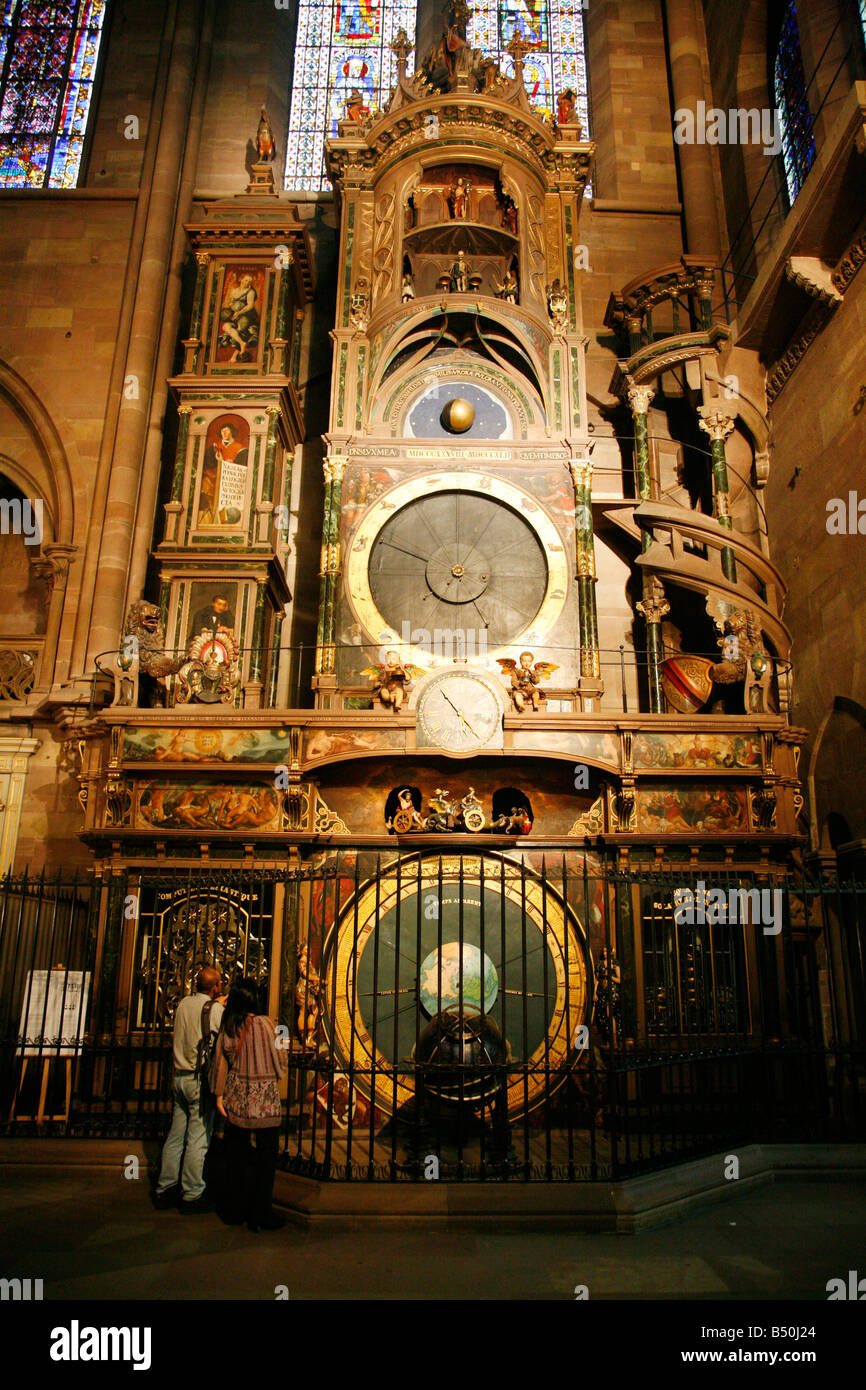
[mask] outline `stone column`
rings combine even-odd
[[[657,574],[644,572],[643,581],[643,598],[635,606],[645,619],[647,632],[647,654],[650,709],[651,713],[665,713],[665,702],[661,682],[661,666],[664,648],[661,627],[662,618],[670,611],[670,606],[666,599],[663,585]]]
[[[344,457],[335,455],[323,459],[325,491],[320,577],[320,599],[317,638],[316,676],[335,676],[335,630],[337,591],[341,569],[340,545],[339,541],[343,479],[346,461]]]
[[[704,256],[718,262],[721,255],[712,146],[695,141],[677,146],[688,254]],[[665,0],[672,91],[675,110],[688,110],[698,119],[698,101],[712,106],[712,98],[705,88],[702,69],[703,35],[698,16],[698,0]]]
[[[600,662],[596,597],[595,587],[597,582],[595,558],[591,492],[592,476],[591,444],[585,456],[569,459],[568,465],[575,491],[575,527],[577,579],[579,610],[581,689],[583,693],[584,681],[594,683],[593,695],[600,695]]]
[[[267,581],[259,581],[257,587],[250,655],[249,678],[244,687],[244,707],[257,709],[261,707],[262,684],[263,644]]]
[[[635,437],[634,462],[635,480],[640,501],[649,500],[652,494],[652,484],[650,469],[647,413],[656,389],[654,385],[640,385],[630,384],[627,391],[628,401],[632,411]],[[645,535],[642,549],[647,550],[649,542],[649,537]]]
[[[729,499],[729,489],[725,445],[725,439],[733,431],[735,422],[731,416],[705,407],[699,407],[700,427],[710,438],[711,445],[713,480],[714,514],[720,526],[729,531],[733,530]],[[725,546],[722,550],[722,568],[726,578],[733,582],[737,581],[737,572],[734,554],[731,548]]]
[[[43,645],[37,688],[50,689],[57,678],[57,656],[70,564],[77,551],[77,546],[61,543],[50,543],[43,546],[41,558],[33,565],[37,573],[50,587],[49,609]]]
[[[26,779],[30,757],[41,745],[39,740],[33,738],[9,737],[0,737],[0,787],[5,793],[0,802],[0,874],[5,874],[11,869],[15,858]]]

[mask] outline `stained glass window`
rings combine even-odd
[[[0,0],[0,188],[71,188],[77,184],[106,8],[106,0],[63,0],[53,4],[38,0]]]
[[[290,189],[320,191],[331,186],[324,173],[324,145],[326,136],[337,133],[337,121],[345,117],[345,105],[353,89],[360,91],[364,105],[374,108],[385,104],[396,79],[396,61],[389,48],[401,25],[414,42],[416,0],[300,0],[289,130],[285,186]],[[407,69],[412,72],[412,54]]]
[[[788,193],[791,205],[795,200],[816,155],[812,126],[812,121],[800,46],[795,0],[790,0],[785,13],[777,46],[774,68],[774,86],[775,100],[780,119],[782,151]]]
[[[577,110],[584,138],[588,138],[589,126],[587,73],[585,56],[582,0],[474,0],[474,16],[470,22],[467,36],[470,43],[497,58],[502,71],[509,75],[513,73],[513,63],[506,50],[517,26],[524,40],[530,47],[523,64],[525,84],[530,101],[544,112],[554,114],[556,95],[570,88],[575,93]]]

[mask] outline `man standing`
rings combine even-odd
[[[176,1010],[173,1037],[174,1072],[173,1081],[174,1104],[171,1127],[163,1148],[160,1174],[153,1200],[158,1210],[176,1205],[176,1188],[181,1178],[183,1197],[180,1208],[182,1212],[192,1214],[210,1210],[211,1206],[205,1197],[203,1170],[214,1120],[215,1105],[203,1074],[198,1070],[203,1033],[218,1033],[224,1004],[217,999],[220,983],[220,973],[212,967],[203,967],[195,979],[196,993],[183,999]]]

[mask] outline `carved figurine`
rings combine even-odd
[[[407,788],[403,788],[398,793],[398,808],[392,819],[386,822],[386,828],[400,834],[423,830],[425,825],[423,818],[413,803],[411,791]]]
[[[261,115],[256,134],[256,148],[259,162],[266,163],[274,160],[276,148],[273,132],[264,106],[261,106]]]
[[[456,260],[452,265],[449,271],[451,291],[455,293],[468,293],[469,285],[470,271],[466,261],[464,251],[460,249]]]
[[[189,659],[178,672],[177,703],[190,703],[195,700],[205,703],[230,703],[240,682],[240,671],[237,659],[237,645],[232,631],[221,625],[210,631],[202,631],[191,640],[188,650]]]
[[[450,198],[450,204],[451,216],[453,220],[465,220],[468,213],[468,198],[470,187],[469,181],[460,177],[451,189]]]
[[[404,303],[415,299],[415,293],[414,278],[411,272],[405,272],[402,278],[401,299]]]
[[[560,280],[557,277],[547,289],[548,310],[555,331],[561,331],[567,325],[568,299],[566,291]]]
[[[501,225],[514,236],[518,234],[517,208],[512,198],[505,196],[501,210]]]
[[[725,619],[718,644],[722,650],[722,660],[710,666],[709,675],[714,683],[722,685],[744,681],[744,709],[750,713],[765,713],[769,711],[769,692],[774,668],[772,658],[764,647],[759,619],[752,609],[733,613]]]
[[[558,125],[572,124],[576,119],[576,94],[573,89],[569,87],[557,95],[557,121]]]
[[[140,597],[129,606],[116,663],[114,704],[134,705],[138,702],[140,674],[144,674],[154,683],[149,704],[164,704],[164,678],[180,670],[186,658],[170,656],[165,650],[163,629],[159,608]]]
[[[308,950],[305,945],[298,948],[298,965],[294,996],[297,1009],[297,1032],[305,1049],[314,1049],[316,1045],[316,1035],[319,1024],[322,988],[320,976],[310,963]]]
[[[481,804],[476,797],[474,788],[470,787],[467,794],[461,799],[459,809],[459,827],[471,833],[478,833],[483,829],[486,822],[486,818]]]
[[[370,116],[371,112],[369,106],[365,105],[363,96],[358,88],[354,86],[351,90],[348,101],[345,103],[347,120],[358,125],[363,125]]]
[[[525,650],[519,657],[519,665],[511,658],[496,658],[504,673],[510,676],[510,691],[512,702],[516,711],[522,714],[529,706],[536,712],[547,697],[539,687],[541,679],[548,679],[559,667],[554,664],[542,661],[535,663],[533,653]]]
[[[410,689],[412,680],[424,674],[423,669],[409,663],[403,663],[395,651],[387,651],[385,664],[375,662],[361,673],[372,681],[374,693],[383,705],[398,712],[404,702],[406,692]]]
[[[493,823],[493,828],[507,834],[528,834],[531,829],[532,823],[525,808],[521,807],[512,807],[510,813],[502,813]]]
[[[369,321],[369,304],[368,283],[365,278],[359,278],[350,299],[350,320],[353,326],[361,332],[365,332]]]
[[[508,268],[501,282],[496,279],[495,288],[496,296],[511,304],[517,304],[519,290],[517,277],[513,270]]]
[[[459,814],[458,809],[448,789],[437,788],[433,796],[429,800],[430,813],[426,819],[425,829],[432,832],[448,831],[453,829]]]

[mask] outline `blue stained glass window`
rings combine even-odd
[[[812,126],[812,120],[801,53],[795,1],[790,0],[784,15],[774,63],[774,94],[780,121],[782,152],[788,193],[791,205],[795,200],[816,155]]]
[[[0,188],[72,188],[77,184],[106,9],[106,0],[61,0],[51,5],[40,0],[0,0]]]
[[[414,42],[417,0],[300,0],[289,130],[285,184],[287,189],[320,191],[331,187],[324,173],[324,146],[326,137],[337,133],[337,121],[345,117],[345,105],[353,88],[357,88],[370,108],[385,106],[396,79],[396,59],[389,48],[401,26]],[[412,72],[412,54],[407,69]]]
[[[863,29],[864,42],[866,42],[866,0],[859,0],[859,6],[862,31]]]
[[[504,73],[513,74],[513,62],[506,50],[516,26],[530,49],[523,62],[525,84],[530,102],[545,113],[553,115],[557,95],[570,88],[575,94],[577,111],[584,139],[589,136],[588,85],[585,55],[582,0],[474,0],[474,15],[470,22],[467,36],[470,43],[495,57]]]

